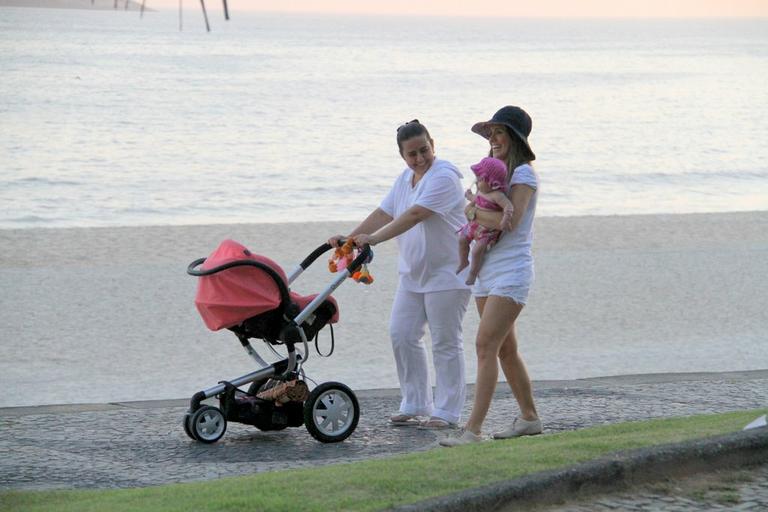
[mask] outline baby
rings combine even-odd
[[[490,157],[486,157],[476,164],[470,166],[477,179],[477,195],[468,190],[465,195],[472,205],[481,210],[503,211],[501,223],[501,229],[489,229],[476,222],[473,215],[470,221],[459,230],[459,264],[457,274],[470,264],[468,259],[471,241],[476,241],[472,253],[472,264],[466,281],[467,285],[473,285],[482,266],[485,254],[498,240],[504,230],[511,229],[513,206],[507,195],[508,187],[506,182],[507,176],[507,169],[505,163],[498,159]]]

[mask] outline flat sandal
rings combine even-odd
[[[397,414],[390,417],[389,421],[392,426],[417,426],[422,422],[418,417],[414,415],[402,414]]]

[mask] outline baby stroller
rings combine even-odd
[[[266,257],[254,254],[237,242],[227,239],[207,258],[196,259],[188,266],[187,274],[200,277],[195,303],[207,327],[212,330],[228,329],[236,335],[244,349],[259,364],[259,369],[196,393],[191,400],[189,410],[184,414],[183,429],[190,438],[205,443],[214,443],[224,435],[229,421],[252,425],[263,431],[277,430],[304,425],[314,438],[325,443],[344,441],[355,429],[359,419],[359,406],[356,396],[348,386],[338,382],[326,382],[318,385],[310,392],[304,380],[303,365],[309,356],[308,344],[326,324],[336,323],[339,315],[338,307],[330,293],[373,257],[371,249],[367,244],[347,266],[345,271],[339,271],[323,292],[316,295],[302,296],[290,290],[288,286],[321,255],[332,248],[324,243],[303,260],[289,276],[273,261]],[[250,343],[251,338],[259,338],[281,359],[271,364],[262,359]],[[219,407],[201,404],[207,398],[218,397]],[[283,344],[287,352],[287,359],[272,347]],[[239,389],[248,384],[248,390]]]

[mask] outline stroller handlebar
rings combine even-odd
[[[187,274],[198,277],[210,275],[237,266],[253,266],[260,267],[266,270],[271,274],[275,271],[260,263],[248,259],[231,261],[219,266],[203,270],[197,268],[205,262],[207,258],[199,258],[188,265],[187,270]],[[372,260],[373,252],[369,245],[365,244],[358,255],[348,267],[350,274],[357,270],[362,264],[367,263]],[[302,270],[306,270],[320,255],[334,248],[330,244],[324,243],[317,248],[302,261],[300,265]],[[343,239],[340,243],[344,243]]]
[[[364,244],[357,256],[348,267],[351,276],[362,264],[370,262],[373,256],[373,252],[369,244]],[[317,248],[300,263],[302,270],[306,270],[318,257],[329,250],[334,249],[335,248],[326,242]],[[342,245],[347,241],[344,239],[339,239],[339,245]]]
[[[367,263],[371,261],[373,257],[373,252],[369,244],[364,244],[360,252],[356,258],[348,265],[347,269],[350,275],[357,271],[362,265]]]
[[[302,270],[306,270],[316,259],[324,253],[333,248],[330,244],[324,243],[318,247],[303,260],[300,264]]]

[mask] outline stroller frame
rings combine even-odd
[[[287,427],[299,427],[304,424],[314,438],[325,443],[344,441],[355,429],[359,419],[359,404],[353,391],[345,385],[338,382],[327,382],[316,386],[305,400],[293,400],[281,405],[255,396],[273,381],[295,381],[304,374],[302,366],[308,359],[309,351],[307,331],[315,328],[315,313],[338,287],[365,263],[372,259],[372,251],[366,244],[357,256],[344,270],[337,272],[329,285],[301,310],[291,299],[289,286],[320,256],[333,247],[327,243],[318,247],[288,274],[286,283],[277,271],[268,265],[251,259],[235,260],[206,270],[196,269],[207,260],[201,257],[188,265],[187,274],[199,277],[206,276],[238,266],[254,266],[267,273],[276,284],[280,295],[281,328],[278,335],[261,335],[249,332],[245,325],[248,319],[228,329],[234,332],[248,355],[259,365],[259,369],[195,393],[191,399],[190,406],[183,419],[184,432],[192,439],[205,443],[214,443],[224,435],[228,421],[253,425],[262,430],[281,430]],[[260,337],[277,357],[284,357],[270,345],[285,344],[288,357],[271,364],[265,361],[250,343],[251,337]],[[210,397],[219,398],[219,408],[201,403]],[[246,393],[238,388],[247,384],[251,385]],[[296,348],[297,343],[303,345],[303,353]],[[315,330],[325,327],[325,322]]]

